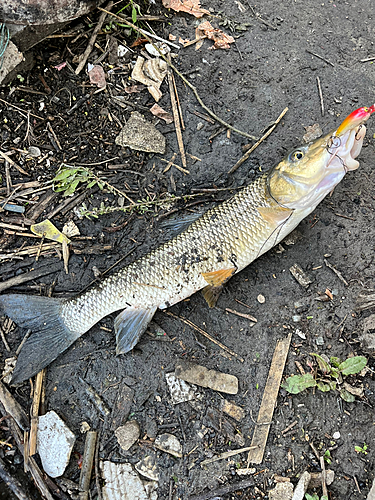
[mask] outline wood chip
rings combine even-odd
[[[290,271],[293,276],[298,282],[299,284],[305,288],[307,288],[313,281],[297,263],[295,263],[290,269]]]
[[[202,366],[186,361],[181,361],[176,366],[175,373],[177,377],[187,382],[201,386],[210,388],[214,390],[230,394],[238,394],[238,380],[235,376],[208,369]]]
[[[252,439],[251,445],[257,447],[249,452],[248,459],[248,467],[250,463],[260,464],[262,462],[275,406],[276,401],[287,357],[292,336],[292,331],[287,337],[277,342],[272,361],[258,416],[257,422]]]

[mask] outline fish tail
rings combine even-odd
[[[27,339],[20,352],[12,378],[11,385],[16,384],[33,376],[48,365],[72,344],[81,334],[73,331],[65,325],[61,312],[61,305],[65,300],[61,299],[15,294],[0,296],[0,315],[6,315],[21,327],[31,329],[32,335]]]

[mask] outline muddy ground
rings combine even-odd
[[[310,0],[288,2],[264,1],[241,13],[235,1],[202,2],[213,13],[212,24],[235,36],[236,42],[229,50],[211,50],[212,42],[206,40],[197,52],[194,45],[178,50],[177,67],[195,85],[202,100],[215,113],[239,129],[257,136],[288,106],[289,111],[271,135],[234,174],[227,175],[250,140],[235,133],[222,132],[210,139],[220,128],[193,113],[203,111],[190,89],[176,78],[186,129],[182,134],[186,151],[202,161],[188,159],[189,176],[173,167],[167,172],[159,156],[122,149],[113,142],[133,109],[156,121],[148,111],[155,101],[145,90],[136,94],[124,94],[129,103],[124,109],[109,102],[131,74],[127,64],[134,60],[141,47],[127,60],[116,64],[105,91],[93,95],[68,116],[67,110],[92,88],[85,73],[76,78],[66,67],[59,71],[53,67],[63,62],[84,51],[88,39],[51,39],[34,49],[36,63],[34,69],[0,91],[0,98],[27,112],[23,114],[1,102],[0,123],[2,152],[18,148],[12,158],[30,173],[28,177],[11,168],[12,183],[51,180],[61,163],[93,164],[94,172],[136,200],[164,197],[166,191],[179,197],[218,188],[226,188],[161,210],[151,207],[135,213],[127,225],[114,232],[109,231],[127,221],[129,213],[117,212],[93,218],[79,218],[73,209],[50,219],[60,230],[68,220],[74,220],[85,239],[77,240],[69,262],[69,275],[59,271],[6,291],[37,294],[52,290],[55,297],[69,297],[81,291],[94,280],[94,266],[102,273],[126,255],[119,267],[152,249],[169,236],[159,227],[163,214],[177,207],[183,215],[186,204],[204,199],[191,209],[205,209],[235,193],[281,159],[290,150],[303,142],[304,127],[318,123],[327,133],[355,108],[374,103],[375,66],[360,61],[374,54],[374,14],[371,0],[317,2]],[[99,458],[134,464],[154,452],[159,476],[158,498],[188,499],[191,495],[240,481],[235,469],[246,467],[247,453],[201,467],[199,462],[224,451],[250,445],[276,341],[294,331],[284,375],[297,374],[296,360],[307,370],[310,352],[345,358],[352,355],[367,355],[370,369],[375,366],[371,355],[362,351],[358,337],[370,312],[359,313],[354,309],[358,293],[375,287],[374,256],[374,144],[375,124],[370,120],[358,171],[349,173],[331,195],[298,228],[294,244],[273,249],[229,281],[215,308],[210,310],[199,293],[169,310],[195,323],[245,359],[225,356],[220,348],[180,321],[158,310],[154,319],[172,341],[162,342],[146,333],[133,352],[116,357],[112,317],[105,318],[47,368],[45,407],[57,411],[77,436],[74,452],[83,454],[84,437],[79,428],[84,421],[100,433]],[[318,472],[321,468],[309,442],[322,454],[329,449],[336,480],[329,487],[329,500],[366,498],[374,477],[374,381],[372,369],[363,377],[351,377],[350,384],[364,387],[364,396],[349,404],[335,392],[308,391],[292,396],[280,389],[263,462],[256,466],[255,486],[219,498],[267,498],[275,474],[288,476],[294,484],[302,471]],[[222,395],[209,389],[199,389],[201,400],[172,405],[165,377],[182,358],[236,376],[239,380],[239,394],[225,397],[244,409],[246,416],[240,423],[226,416],[235,430],[236,442],[225,436],[220,425],[215,427],[209,416],[211,407],[220,411]],[[94,388],[112,412],[118,393],[125,383],[135,391],[129,418],[137,420],[141,429],[140,441],[127,452],[121,450],[110,427],[114,413],[105,418],[89,397],[80,377]],[[192,41],[198,21],[188,14],[167,13],[158,0],[149,12],[168,17],[151,25],[161,37],[168,38],[169,33]],[[2,261],[0,269],[1,282],[32,269],[59,262],[54,251],[46,256]],[[183,445],[183,458],[178,459],[152,448],[153,438],[164,431],[175,435]],[[89,210],[103,203],[105,207],[118,206],[118,196],[96,189],[83,200]],[[156,127],[166,136],[167,148],[164,158],[169,160],[178,149],[174,126],[159,122]],[[1,239],[3,252],[40,242],[7,232]],[[15,352],[26,331],[15,329],[6,335],[12,353],[2,348],[1,363]],[[305,290],[288,270],[296,262],[312,277],[313,283]],[[11,390],[27,411],[30,405],[30,384]],[[19,150],[37,145],[48,158],[26,160]],[[64,476],[76,482],[81,474],[74,454]],[[226,312],[226,307],[255,316],[258,321],[252,328],[248,320]],[[171,112],[168,85],[163,82],[160,106]],[[72,25],[85,32],[98,16],[93,14]],[[41,221],[64,200],[59,194],[39,217]],[[119,40],[134,41],[134,35],[120,28],[111,33]],[[10,224],[22,222],[18,216],[2,211],[0,221]],[[14,472],[22,461],[17,454],[4,457]],[[324,303],[315,299],[328,288],[334,299]],[[342,273],[347,285],[325,264],[324,257]],[[320,78],[325,110],[323,117],[316,79]],[[46,128],[49,120],[62,149]],[[104,48],[106,34],[100,34],[97,42]],[[35,196],[26,209],[27,220],[29,207],[42,199]],[[101,54],[97,48],[88,60],[93,61]],[[354,451],[367,443],[367,454]],[[43,119],[30,117],[28,129],[27,110]],[[4,161],[0,170],[6,187]],[[280,433],[296,420],[290,432]],[[259,293],[266,298],[263,304],[257,300]],[[40,74],[51,91],[48,95]],[[98,494],[92,481],[93,499]],[[296,311],[296,301],[304,304]],[[202,426],[208,430],[202,438]],[[181,165],[179,154],[174,161]]]

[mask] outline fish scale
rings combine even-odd
[[[115,311],[121,311],[114,320],[117,354],[128,352],[135,346],[156,311],[173,305],[201,289],[210,308],[215,304],[222,287],[228,279],[279,242],[330,193],[348,172],[356,170],[360,164],[355,158],[359,155],[366,131],[363,125],[375,110],[374,106],[356,109],[340,125],[337,129],[309,144],[301,146],[286,156],[272,169],[227,201],[209,210],[174,238],[104,280],[97,286],[73,298],[61,299],[16,294],[0,295],[0,311],[15,321],[19,326],[31,329],[33,333],[26,341],[20,352],[12,379],[13,384],[29,378],[46,366],[102,318]]]
[[[269,203],[266,202],[266,180],[268,176],[264,175],[226,202],[208,211],[181,233],[160,247],[132,263],[106,279],[98,286],[75,298],[67,300],[62,306],[62,315],[68,327],[78,333],[83,333],[105,316],[115,311],[131,306],[164,308],[186,298],[207,285],[202,273],[235,267],[237,272],[244,268],[258,256],[265,241],[272,235],[273,229],[264,220],[256,208],[278,206],[271,198]]]

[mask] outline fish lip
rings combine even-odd
[[[331,145],[328,146],[327,150],[332,156],[327,166],[328,167],[338,164],[334,161],[335,157],[339,161],[341,168],[343,168],[345,173],[355,170],[359,167],[359,162],[354,159],[360,154],[362,146],[363,140],[366,134],[366,127],[362,124],[349,130],[341,136],[336,136],[334,133],[331,137]]]

